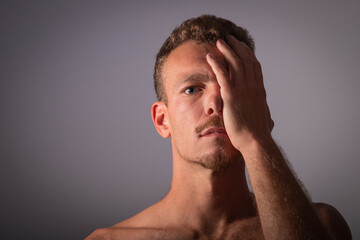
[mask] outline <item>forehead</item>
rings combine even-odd
[[[187,75],[196,74],[212,77],[213,73],[210,67],[207,62],[206,57],[207,53],[211,53],[213,54],[223,61],[223,56],[214,44],[204,43],[197,43],[191,40],[184,43],[173,50],[169,55],[167,59],[164,64],[162,75],[163,81],[164,86],[167,93],[175,83]]]

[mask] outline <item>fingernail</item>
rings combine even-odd
[[[210,55],[208,56],[214,59],[216,57],[211,53],[207,54]]]
[[[246,47],[248,47],[246,43],[244,42],[240,42]]]
[[[219,39],[220,42],[224,45],[226,45],[226,43],[223,39]]]
[[[225,37],[229,40],[230,39],[234,39],[233,35],[230,34]]]

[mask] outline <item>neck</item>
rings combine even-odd
[[[248,188],[245,176],[245,169],[243,161],[240,159],[228,168],[220,171],[213,171],[196,164],[188,162],[182,159],[174,159],[173,179],[171,189],[169,193],[164,200],[170,204],[171,209],[174,218],[177,222],[186,221],[184,224],[190,224],[197,228],[211,227],[209,225],[226,225],[238,219],[254,216],[256,212],[254,206],[252,196]]]

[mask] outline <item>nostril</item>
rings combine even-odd
[[[214,113],[214,110],[211,108],[208,109],[208,113],[210,116],[210,114]]]

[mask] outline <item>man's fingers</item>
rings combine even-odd
[[[225,43],[226,42],[221,39],[219,39],[216,44],[218,49],[223,55],[225,59],[229,66],[230,72],[232,75],[239,76],[237,77],[241,79],[231,78],[230,81],[238,81],[234,83],[237,84],[241,85],[241,83],[245,84],[244,79],[245,73],[243,63],[241,59],[239,57],[233,50],[230,46]]]
[[[273,119],[270,119],[271,123],[270,124],[270,131],[272,131],[274,127],[274,123]]]
[[[245,75],[246,83],[251,85],[250,86],[255,84],[259,84],[259,80],[262,80],[261,69],[260,63],[257,60],[253,52],[245,43],[240,41],[231,35],[226,36],[228,41],[230,45],[230,46],[236,54],[241,60],[243,64]]]
[[[243,59],[243,57],[249,58],[248,60],[250,60],[250,59],[249,56],[245,56],[248,55],[246,48],[247,46],[245,43],[240,41],[233,36],[232,35],[228,35],[226,38],[231,48],[235,53],[237,56],[243,60],[247,60],[247,59]]]
[[[229,88],[229,72],[220,64],[216,58],[212,53],[208,53],[206,56],[207,61],[210,66],[212,69],[221,88],[225,89],[224,90]]]
[[[272,131],[274,126],[274,122],[271,116],[271,113],[269,107],[267,103],[265,103],[266,105],[267,113],[269,121],[268,123],[269,123],[270,132]]]
[[[259,88],[266,99],[266,93],[264,84],[263,79],[262,71],[260,63],[256,60],[257,62],[255,64],[255,75],[256,83],[257,83]]]
[[[254,68],[254,71],[255,81],[258,85],[260,88],[265,89],[264,86],[262,72],[261,65],[259,61],[257,59],[253,51],[244,43],[246,51],[247,51],[249,57],[252,64]]]
[[[226,43],[223,39],[219,39],[216,44],[219,50],[221,51],[225,58],[228,62],[230,64],[234,66],[238,65],[240,60],[236,53],[232,50],[230,46],[227,44]]]

